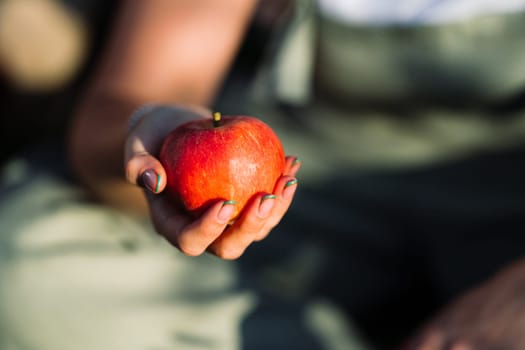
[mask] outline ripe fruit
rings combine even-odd
[[[159,158],[167,173],[167,192],[186,208],[188,212],[196,216],[200,214],[212,204],[219,200],[234,200],[237,206],[231,220],[236,218],[252,197],[259,193],[272,193],[276,182],[284,170],[285,160],[283,147],[277,136],[269,126],[256,118],[247,116],[226,116],[221,119],[220,113],[216,113],[213,120],[205,119],[191,121],[181,125],[169,134],[162,146]]]

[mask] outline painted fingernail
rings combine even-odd
[[[301,163],[301,162],[300,158],[296,157],[292,164],[292,166],[294,166],[300,163]]]
[[[267,194],[262,197],[261,202],[259,206],[258,213],[259,217],[264,218],[268,217],[270,214],[275,204],[275,200],[276,196],[272,194]]]
[[[285,184],[285,188],[295,185],[298,182],[297,179],[293,179],[289,181]]]
[[[289,181],[285,184],[284,189],[282,194],[284,199],[288,200],[291,199],[296,190],[297,186],[296,186],[298,182],[297,179],[294,179]]]
[[[231,217],[232,216],[235,209],[235,204],[236,206],[237,202],[233,200],[227,200],[225,201],[224,201],[221,209],[219,210],[217,218],[220,223],[226,223],[230,221]]]
[[[276,195],[272,194],[267,194],[266,196],[265,194],[262,198],[263,201],[269,199],[275,199],[276,197]]]
[[[158,193],[160,188],[161,178],[162,177],[158,174],[152,169],[147,169],[142,173],[141,178],[141,185],[142,185],[146,188],[153,193]]]

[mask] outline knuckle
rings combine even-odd
[[[212,241],[216,239],[224,230],[225,229],[224,225],[222,225],[218,223],[214,224],[213,225],[213,226],[208,229],[202,229],[199,231],[199,235],[201,236],[203,240],[208,241]]]
[[[125,172],[127,180],[131,183],[136,184],[137,184],[138,180],[138,178],[142,169],[147,168],[142,158],[143,157],[134,157],[125,163]]]
[[[269,235],[270,231],[269,230],[267,231],[263,231],[258,234],[255,238],[254,241],[258,242],[263,240],[264,239]]]
[[[244,222],[243,222],[240,228],[247,236],[254,236],[258,234],[265,226],[266,223],[268,219],[264,219],[260,218],[254,219],[253,218]]]

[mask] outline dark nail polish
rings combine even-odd
[[[159,191],[161,177],[152,169],[148,169],[142,173],[141,178],[141,185],[143,186],[153,193],[158,193]]]

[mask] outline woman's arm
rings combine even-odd
[[[92,190],[96,197],[119,208],[146,214],[147,204],[140,189],[125,182],[123,162],[124,146],[127,133],[127,120],[134,109],[145,103],[159,103],[205,105],[210,103],[235,54],[255,6],[255,0],[153,0],[143,1],[125,0],[122,5],[106,50],[77,110],[70,130],[69,141],[71,163],[78,177]]]

